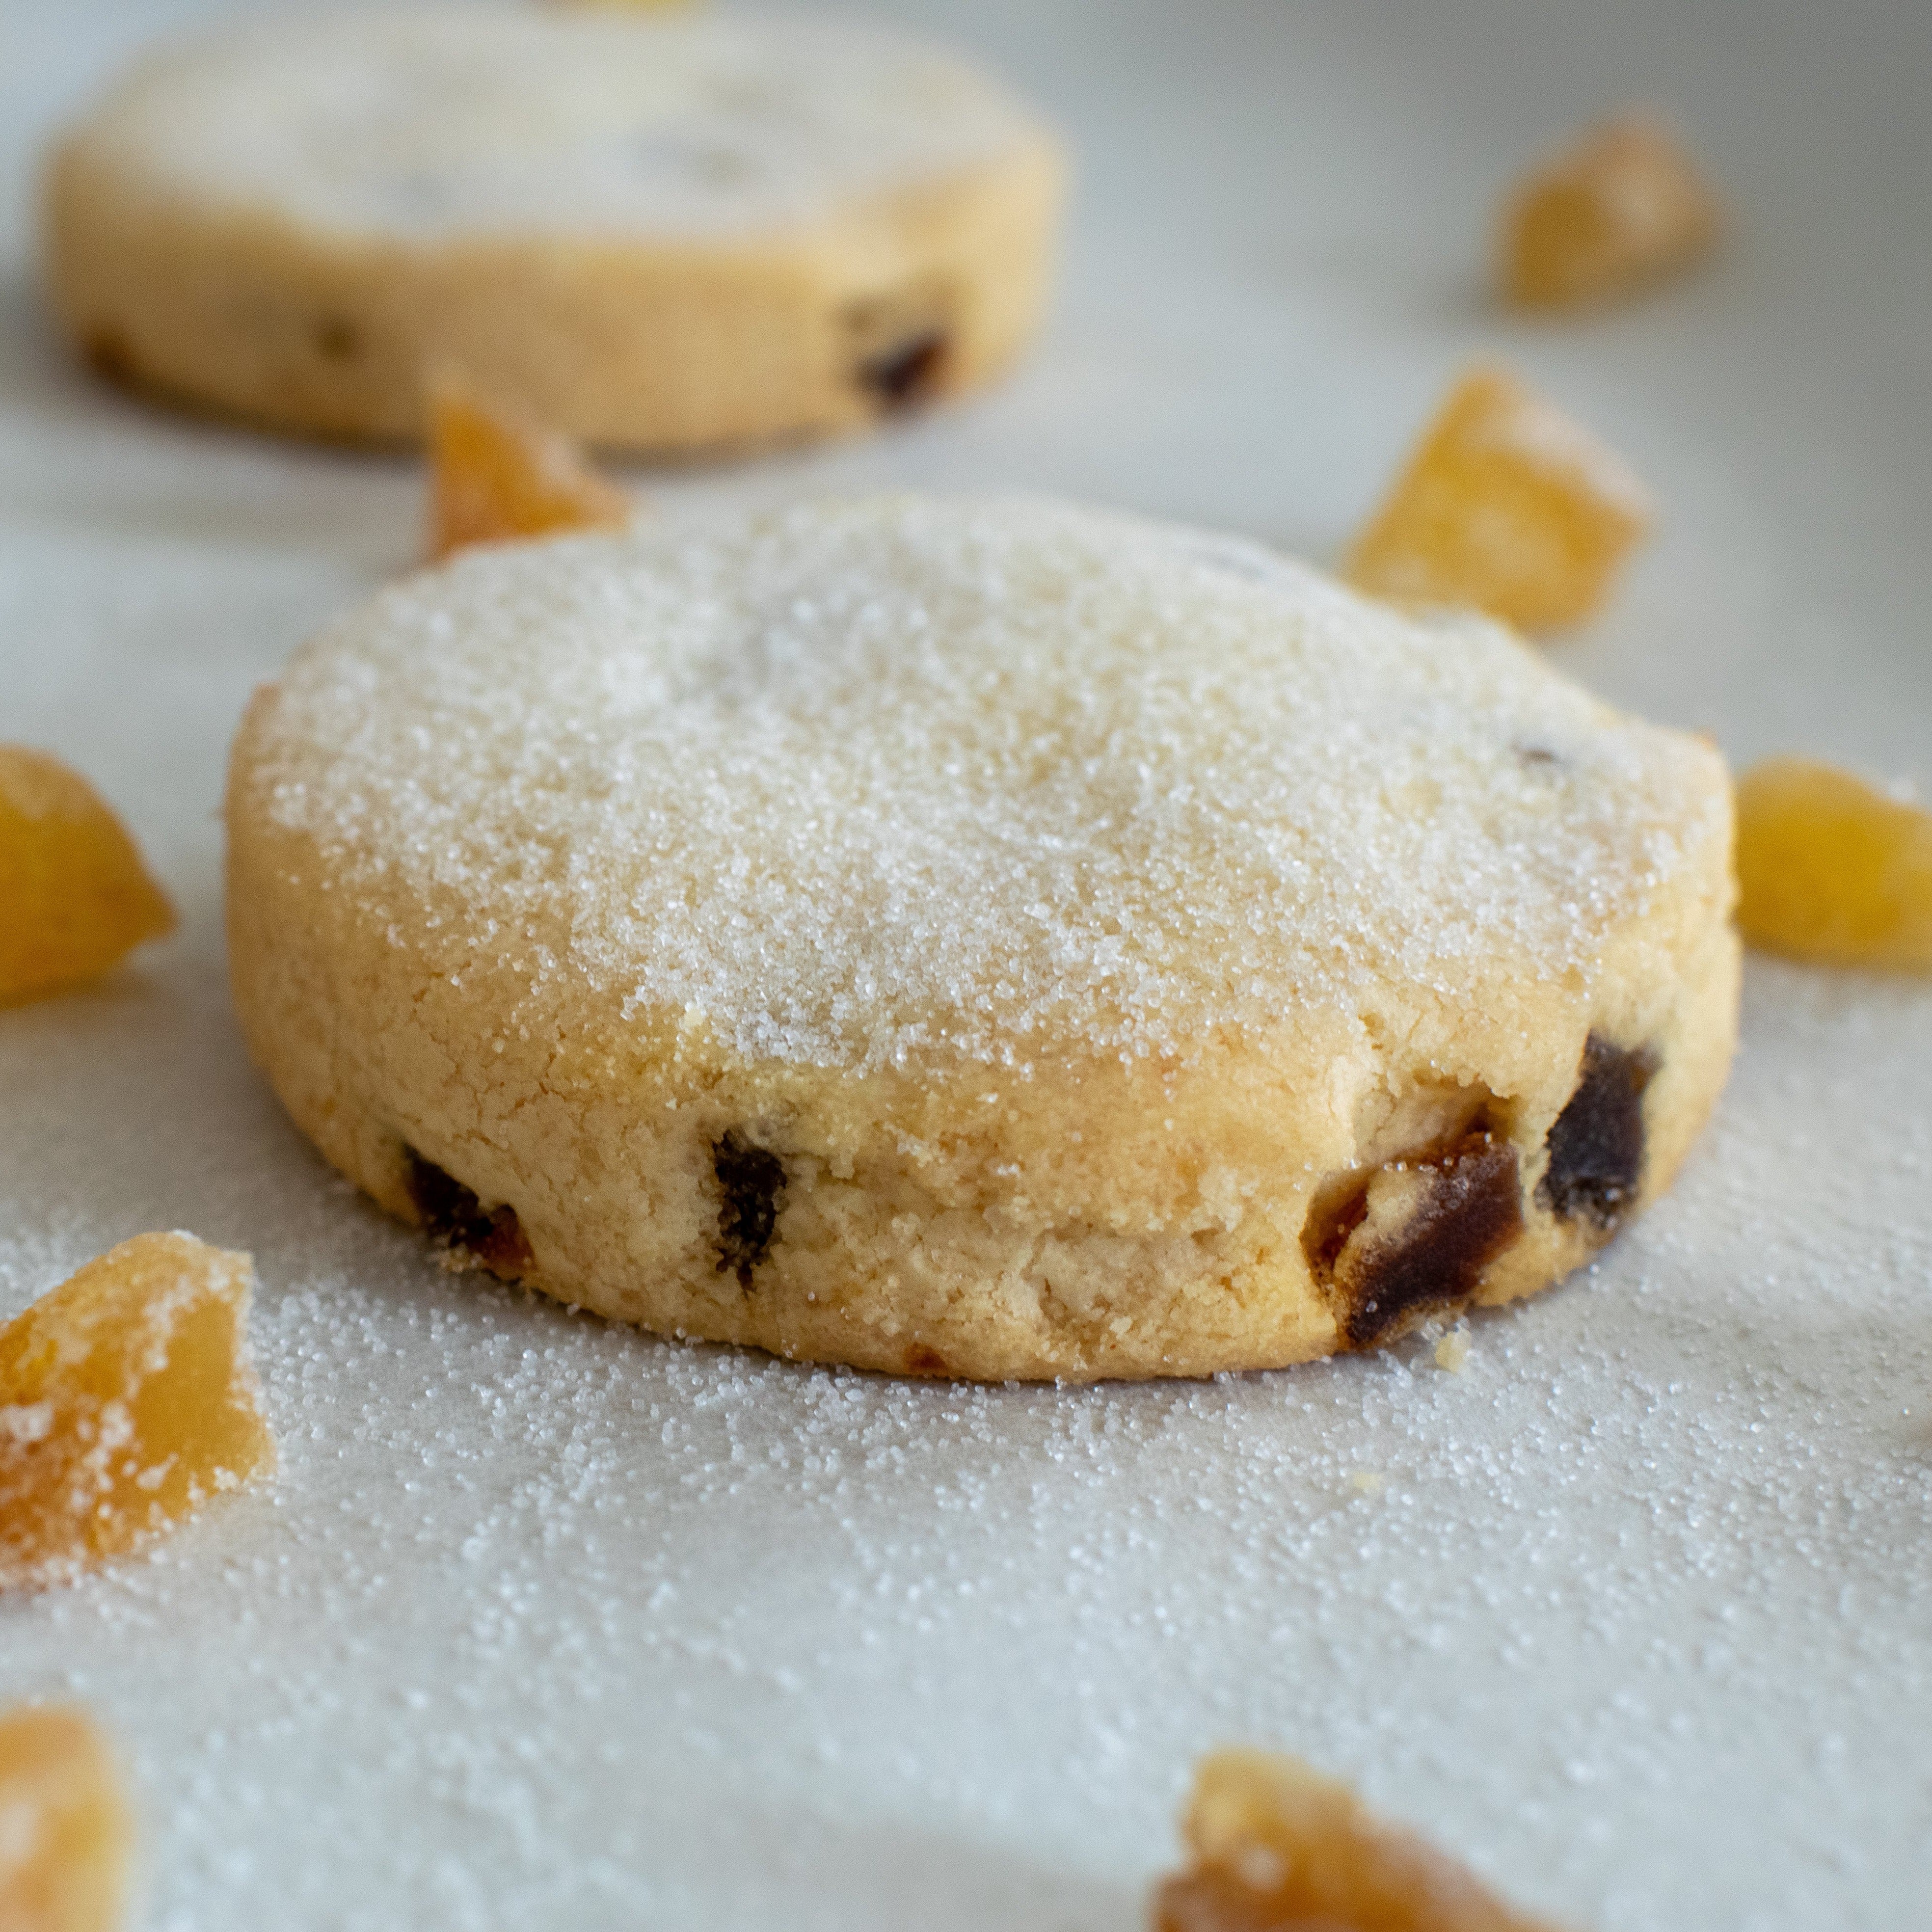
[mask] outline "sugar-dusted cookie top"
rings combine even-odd
[[[110,92],[72,136],[98,160],[133,167],[154,190],[346,235],[420,242],[530,233],[732,238],[813,220],[854,197],[914,188],[1048,137],[1014,97],[969,63],[886,26],[801,17],[756,20],[472,7],[247,23],[150,57]]]
[[[1525,979],[1588,985],[1608,935],[1711,861],[1729,825],[1722,764],[1701,742],[1618,715],[1490,626],[1418,623],[1254,544],[1049,502],[899,497],[476,554],[391,589],[299,651],[239,748],[249,790],[284,826],[316,841],[335,884],[448,958],[518,956],[532,981],[565,976],[606,1004],[688,1016],[746,1059],[852,1068],[951,1057],[1019,1064],[1048,1043],[1103,1055],[1180,1054],[1230,1030],[1268,1030],[1308,1006],[1355,1009],[1390,984],[1461,1001]]]

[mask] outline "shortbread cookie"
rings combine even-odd
[[[974,67],[887,28],[794,17],[768,20],[474,7],[236,25],[140,64],[58,142],[48,176],[46,231],[52,290],[65,321],[98,366],[152,388],[286,430],[382,439],[419,434],[427,372],[444,361],[568,433],[608,444],[670,451],[836,430],[983,380],[1010,361],[1035,327],[1048,277],[1064,173],[1058,141],[1026,106]]]
[[[307,645],[247,713],[228,792],[231,966],[245,1036],[298,1124],[376,1199],[494,1270],[616,1320],[881,1370],[990,1378],[1174,1376],[1288,1363],[1388,1341],[1424,1315],[1526,1294],[1574,1268],[1668,1182],[1714,1100],[1732,1051],[1737,991],[1726,771],[1708,744],[1619,716],[1482,622],[1422,625],[1250,544],[1047,502],[891,500],[480,551],[394,587]]]

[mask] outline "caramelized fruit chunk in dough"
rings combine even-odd
[[[0,744],[0,1006],[40,997],[99,976],[140,943],[172,931],[176,917],[168,900],[145,869],[139,853],[116,818],[85,779],[49,755],[20,746]]]
[[[1630,295],[1693,263],[1714,246],[1722,225],[1719,205],[1691,158],[1671,130],[1651,116],[1632,112],[1590,130],[1570,147],[1533,171],[1518,185],[1504,213],[1500,236],[1501,280],[1507,298],[1522,307],[1556,308],[1608,302]]]
[[[1886,796],[1848,772],[1809,759],[1788,757],[1767,760],[1747,772],[1737,784],[1738,920],[1743,937],[1754,946],[1821,963],[1932,973],[1932,811]]]
[[[1152,1921],[1156,1932],[1553,1932],[1547,1923],[1512,1910],[1453,1861],[1412,1834],[1376,1820],[1346,1788],[1288,1757],[1244,1750],[1216,1753],[1202,1762],[1182,1829],[1193,1859],[1190,1869],[1164,1882],[1156,1894]]]
[[[1558,628],[1582,621],[1601,607],[1619,563],[1648,526],[1652,512],[1643,488],[1613,452],[1503,370],[1478,368],[1457,383],[1378,513],[1354,544],[1345,572],[1358,589],[1403,604],[1473,608],[1528,631]]]
[[[272,1469],[275,1451],[247,1342],[246,1324],[254,1274],[249,1256],[211,1246],[184,1233],[138,1235],[94,1261],[0,1330],[0,1589],[67,1580],[90,1563],[130,1550],[189,1516],[210,1496]]]
[[[629,520],[634,507],[626,494],[596,472],[568,439],[501,400],[482,397],[456,376],[445,374],[432,386],[430,398],[430,555],[439,560],[470,544],[533,538],[568,532],[620,528]]]
[[[0,1926],[8,1932],[110,1932],[124,1922],[132,1834],[131,1820],[109,1748],[86,1713],[68,1707],[26,1707],[0,1714]]]

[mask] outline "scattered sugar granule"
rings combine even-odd
[[[1467,1331],[1456,1328],[1443,1335],[1436,1345],[1433,1358],[1438,1366],[1456,1374],[1462,1372],[1472,1350]]]
[[[1499,274],[1504,294],[1514,304],[1533,308],[1568,308],[1609,302],[1634,294],[1693,263],[1712,250],[1723,226],[1720,204],[1681,141],[1669,128],[1650,115],[1630,111],[1592,128],[1525,177],[1510,196],[1499,226]]]
[[[1348,1789],[1290,1757],[1246,1750],[1213,1754],[1200,1764],[1182,1829],[1192,1862],[1188,1870],[1162,1882],[1156,1894],[1152,1918],[1156,1932],[1552,1932],[1546,1923],[1512,1910],[1454,1861],[1412,1834],[1376,1820]]]
[[[1622,559],[1648,529],[1652,513],[1646,491],[1621,459],[1594,436],[1503,370],[1478,367],[1459,380],[1381,509],[1358,540],[1348,560],[1346,574],[1361,590],[1403,604],[1474,608],[1532,632],[1579,623],[1600,609]]]
[[[124,1922],[133,1832],[128,1809],[106,1742],[85,1712],[68,1707],[22,1707],[0,1714],[0,1926],[8,1932],[109,1932]]]
[[[432,382],[429,397],[430,554],[438,560],[472,544],[530,538],[568,532],[622,528],[630,520],[634,507],[626,493],[596,472],[570,440],[502,398],[484,397],[453,372],[444,372]]]
[[[94,1260],[0,1330],[0,1590],[68,1580],[90,1564],[130,1550],[193,1514],[209,1496],[273,1469],[275,1453],[247,1340],[246,1323],[254,1276],[249,1256],[217,1249],[181,1232],[138,1235]]]
[[[1783,756],[1761,762],[1742,776],[1736,788],[1738,926],[1745,940],[1754,946],[1820,963],[1932,972],[1932,813],[1917,804],[1887,797],[1851,774],[1819,761]]]
[[[83,778],[47,754],[17,746],[0,745],[0,1006],[39,998],[98,976],[140,943],[172,931],[176,918],[169,900],[146,872],[137,849],[112,811]]]

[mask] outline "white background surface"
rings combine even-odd
[[[1475,1327],[1466,1372],[1437,1370],[1426,1348],[1210,1384],[1067,1391],[914,1387],[651,1341],[437,1269],[310,1155],[244,1063],[222,983],[217,804],[225,745],[246,692],[323,617],[409,563],[418,540],[420,478],[406,460],[300,449],[152,413],[77,374],[41,317],[31,266],[32,160],[46,128],[130,46],[197,6],[10,0],[0,15],[0,736],[46,745],[97,778],[136,829],[184,914],[183,932],[94,992],[0,1016],[0,1316],[128,1233],[179,1225],[258,1258],[257,1340],[284,1459],[278,1484],[210,1511],[157,1555],[61,1594],[0,1604],[0,1697],[81,1696],[122,1741],[144,1818],[148,1928],[1005,1928],[1085,1932],[1136,1925],[1193,1756],[1227,1739],[1292,1748],[1460,1850],[1525,1902],[1604,1932],[1916,1925],[1932,1892],[1932,988],[1753,963],[1734,1082],[1676,1191],[1586,1276]],[[1658,490],[1666,514],[1607,620],[1558,658],[1616,699],[1716,733],[1735,759],[1790,746],[1932,779],[1932,9],[1776,4],[914,4],[893,10],[940,24],[1008,68],[1070,127],[1082,171],[1062,308],[1041,352],[998,394],[870,442],[648,480],[664,509],[898,482],[1052,488],[1232,527],[1332,556],[1456,365],[1478,350],[1507,356],[1618,445]],[[1631,95],[1675,105],[1735,203],[1734,244],[1708,274],[1601,321],[1532,328],[1492,312],[1480,278],[1489,211],[1511,170],[1581,118]]]

